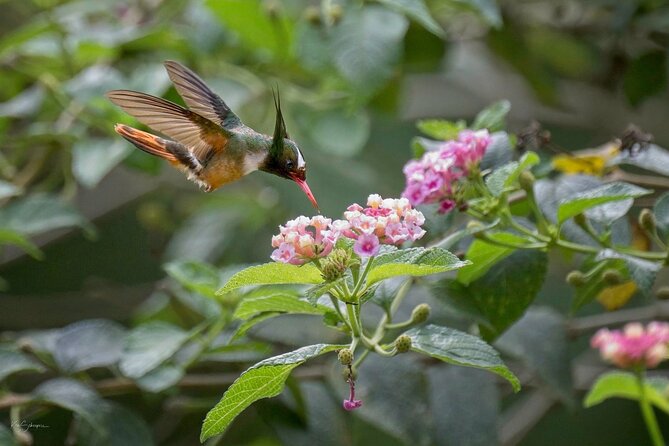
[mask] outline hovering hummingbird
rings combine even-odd
[[[123,124],[116,124],[115,131],[141,150],[164,159],[188,174],[188,178],[201,186],[207,193],[257,170],[266,172],[295,181],[317,210],[319,206],[306,181],[306,162],[296,143],[289,138],[281,110],[280,97],[274,96],[276,117],[274,133],[272,137],[257,132],[242,123],[221,98],[209,89],[199,76],[189,69],[174,61],[166,61],[165,66],[169,76],[179,94],[189,108],[185,108],[169,101],[144,93],[127,90],[114,90],[107,93],[107,97],[115,104],[144,124],[170,138],[165,139]]]

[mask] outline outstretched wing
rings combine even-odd
[[[115,104],[147,126],[179,142],[188,148],[198,160],[206,162],[214,153],[225,150],[229,138],[226,130],[208,119],[192,111],[166,100],[143,93],[127,90],[114,90],[107,93],[107,97]]]
[[[166,61],[164,64],[170,78],[174,84],[177,91],[184,100],[189,109],[217,124],[226,128],[232,128],[242,124],[240,120],[221,98],[212,91],[207,86],[201,78],[191,70],[177,62],[173,61]]]

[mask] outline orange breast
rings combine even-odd
[[[199,174],[199,179],[209,185],[212,191],[221,186],[239,179],[244,176],[243,166],[243,162],[235,158],[231,158],[226,156],[215,156],[207,165],[205,169]]]

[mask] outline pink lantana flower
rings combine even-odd
[[[651,368],[655,367],[661,362],[666,359],[669,353],[669,324],[661,322],[651,322],[645,327],[639,323],[629,323],[621,330],[600,329],[591,340],[591,347],[599,349],[603,359],[622,368],[644,367]]]
[[[459,180],[466,177],[478,166],[490,143],[491,139],[487,130],[472,131],[463,129],[458,136],[458,140],[450,140],[443,143],[439,149],[426,152],[420,159],[408,161],[403,170],[406,178],[406,186],[402,196],[408,199],[412,205],[439,203],[439,213],[449,212],[456,204],[456,195]]]
[[[426,232],[421,228],[425,221],[423,214],[417,210],[413,209],[408,199],[404,198],[396,199],[383,199],[379,194],[373,194],[368,197],[366,208],[356,204],[349,206],[344,214],[345,220],[337,220],[331,224],[346,237],[356,240],[354,250],[358,255],[367,257],[377,255],[381,244],[386,244],[398,246],[408,241],[414,241],[420,239]]]
[[[315,259],[327,256],[332,250],[341,233],[339,229],[333,228],[331,219],[320,216],[315,216],[311,218],[300,216],[293,220],[288,221],[285,226],[280,226],[280,233],[272,237],[272,245],[275,249],[271,255],[272,259],[278,262],[300,265]]]

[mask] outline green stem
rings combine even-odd
[[[483,240],[487,243],[499,246],[511,248],[516,249],[543,249],[547,247],[547,243],[542,242],[536,243],[516,243],[507,241],[501,242],[503,241],[496,240],[490,237],[485,233],[481,232],[482,233],[477,233],[477,237]]]
[[[346,304],[348,320],[353,334],[353,338],[360,338],[360,328],[358,325],[354,307],[355,305],[347,302]]]
[[[358,279],[352,292],[351,291],[351,296],[357,301],[359,300],[359,296],[357,294],[366,278],[367,275],[371,269],[374,260],[373,256],[368,259],[367,263],[363,272]]]
[[[536,202],[536,198],[534,192],[533,187],[530,187],[525,190],[528,203],[530,209],[536,220],[538,230],[541,234],[546,235],[550,235],[549,229],[550,225],[543,213]]]
[[[339,306],[339,301],[333,296],[329,294],[330,299],[333,305],[335,311],[348,328],[351,329],[351,327],[347,320],[343,314]]]
[[[644,371],[636,371],[636,377],[640,395],[639,402],[642,414],[647,428],[652,441],[653,446],[664,446],[665,444],[653,410],[647,396],[644,381]]]
[[[506,222],[513,228],[520,232],[533,238],[541,242],[545,243],[550,242],[551,238],[533,231],[520,224],[515,220],[507,209],[502,214],[505,218]]]

